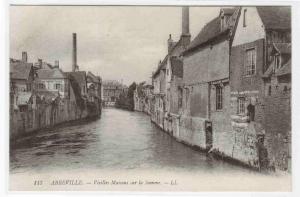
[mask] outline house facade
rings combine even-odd
[[[33,68],[33,64],[27,62],[27,52],[22,52],[22,60],[10,59],[10,84],[13,91],[20,92],[30,92],[33,90],[34,82],[36,76],[35,72]]]
[[[36,88],[34,88],[38,91],[47,91],[51,92],[55,94],[59,94],[62,98],[69,98],[70,85],[68,77],[66,76],[62,70],[58,67],[44,67],[36,70],[38,78],[35,82]]]
[[[180,70],[178,63],[181,54],[187,47],[189,45],[191,36],[189,30],[189,7],[182,7],[182,30],[180,38],[177,42],[173,41],[171,33],[167,42],[168,52],[163,61],[159,63],[157,70],[154,72],[152,77],[154,89],[154,108],[152,116],[152,121],[156,123],[160,127],[166,131],[171,132],[171,124],[172,119],[170,114],[171,106],[173,106],[172,95],[174,98],[174,87],[177,91],[178,78],[176,78],[177,73],[173,72]],[[175,61],[176,58],[178,61]]]
[[[103,81],[103,101],[105,106],[115,106],[115,104],[121,93],[125,91],[126,87],[122,84],[117,81],[113,80],[105,80],[107,81]]]
[[[231,139],[228,133],[231,129],[229,114],[230,114],[230,106],[229,65],[230,49],[236,26],[236,22],[241,11],[237,8],[227,8],[221,9],[219,15],[205,25],[188,47],[183,53],[183,69],[182,108],[182,116],[180,122],[180,131],[182,140],[192,145],[198,146],[202,149],[220,151],[227,155],[232,153]]]
[[[234,131],[238,134],[251,137],[254,142],[257,149],[257,155],[260,167],[265,168],[269,167],[280,169],[289,169],[290,147],[291,115],[290,106],[290,91],[291,73],[290,60],[291,56],[290,52],[291,34],[291,12],[290,7],[272,7],[241,7],[241,16],[239,19],[235,36],[233,40],[230,62],[230,82],[231,90],[230,94],[231,112],[231,122]],[[241,144],[245,143],[241,140]]]

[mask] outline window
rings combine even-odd
[[[271,96],[272,90],[271,84],[268,89],[268,95]]]
[[[185,100],[185,104],[186,108],[188,108],[189,96],[190,96],[189,93],[190,95],[189,89],[186,89],[186,95],[184,96],[186,96]]]
[[[179,93],[178,96],[178,107],[181,108],[182,106],[183,95],[183,91],[182,88],[178,88]]]
[[[31,84],[30,83],[26,83],[26,89],[27,91],[31,91]]]
[[[53,87],[57,90],[59,90],[61,86],[61,84],[55,84],[55,87]]]
[[[246,54],[245,69],[245,74],[246,76],[253,75],[255,74],[256,66],[256,50],[254,48],[246,50]]]
[[[238,108],[237,113],[240,114],[244,114],[245,112],[245,98],[244,97],[240,97],[239,99],[238,97]]]
[[[39,85],[39,89],[44,89],[45,87],[43,83],[39,83],[38,87]]]
[[[246,22],[247,18],[246,20],[247,14],[247,9],[244,9],[243,16],[243,27],[246,27]]]
[[[279,69],[280,67],[280,59],[279,55],[275,55],[275,65],[276,69]]]
[[[218,85],[217,87],[216,85],[216,110],[221,110],[223,107],[223,89],[222,87]]]

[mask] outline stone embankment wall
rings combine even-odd
[[[82,108],[78,107],[75,102],[71,102],[70,100],[65,99],[49,104],[27,104],[27,110],[23,111],[11,109],[10,114],[10,138],[13,140],[28,133],[42,129],[49,128],[62,123],[77,120],[88,118],[99,117],[101,113],[101,107],[100,103],[91,103],[85,102]]]

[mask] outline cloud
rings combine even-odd
[[[81,70],[91,71],[99,75],[104,79],[110,79],[123,80],[127,85],[134,81],[138,82],[148,80],[152,72],[156,69],[159,59],[163,59],[167,51],[167,40],[170,33],[173,35],[173,39],[179,39],[181,31],[181,7],[122,6],[10,6],[10,57],[16,58],[20,58],[22,51],[27,51],[29,56],[29,61],[36,62],[38,57],[50,63],[54,63],[55,60],[59,60],[61,68],[66,71],[70,71],[72,62],[72,33],[77,32],[78,56],[78,63]],[[204,24],[219,14],[219,7],[192,7],[190,10],[190,27],[192,38],[200,31]]]

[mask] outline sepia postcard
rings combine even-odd
[[[9,191],[124,191],[147,192],[217,192],[221,191],[280,192],[292,192],[292,126],[291,122],[292,68],[292,9],[291,5],[165,5],[33,5],[10,4],[8,9],[9,21],[9,57],[8,61],[9,79]]]

